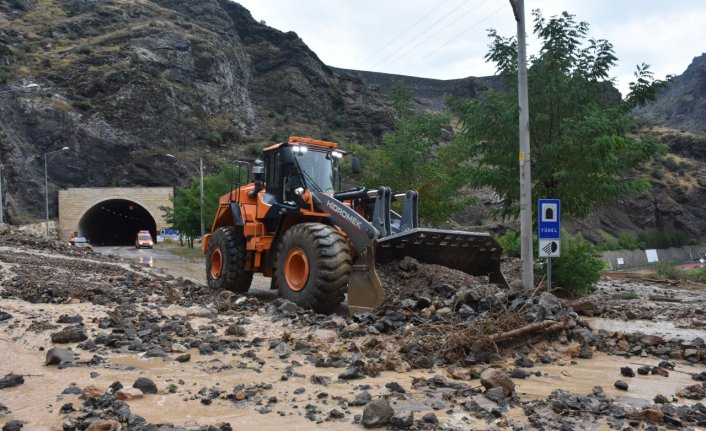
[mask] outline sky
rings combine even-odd
[[[483,60],[489,45],[487,30],[491,27],[504,37],[516,35],[516,23],[508,0],[250,0],[238,0],[240,4],[249,9],[255,19],[279,30],[296,32],[324,63],[336,67],[441,79],[453,79],[471,76],[487,76],[495,73],[494,65]],[[694,58],[706,50],[706,0],[525,0],[526,24],[528,36],[532,28],[532,10],[539,9],[544,17],[550,17],[566,11],[576,16],[576,20],[590,23],[588,36],[597,39],[606,39],[612,43],[619,63],[610,71],[617,87],[625,96],[637,64],[648,63],[656,78],[662,79],[668,74],[682,74]],[[538,51],[538,41],[530,35],[528,39],[528,55]]]

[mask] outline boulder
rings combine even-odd
[[[47,351],[45,362],[45,365],[55,365],[68,362],[71,363],[74,361],[73,352],[68,349],[53,347]]]
[[[121,423],[113,419],[99,419],[94,421],[87,427],[85,431],[117,431],[121,429]]]
[[[511,395],[515,388],[515,384],[505,372],[501,370],[492,368],[487,368],[481,373],[480,378],[481,383],[486,389],[490,389],[498,387],[503,388],[504,397]]]
[[[68,327],[58,332],[51,335],[52,342],[59,344],[64,344],[68,343],[85,341],[88,337],[84,328],[79,326],[75,326],[71,327]]]
[[[394,412],[388,400],[384,399],[376,399],[366,404],[363,411],[361,422],[365,428],[372,428],[387,425],[390,421],[394,414]]]
[[[141,377],[137,379],[131,386],[140,390],[145,394],[155,394],[158,392],[156,384],[150,379],[145,377]]]

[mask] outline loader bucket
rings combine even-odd
[[[421,262],[441,265],[468,273],[474,276],[488,276],[489,282],[508,287],[507,282],[500,270],[500,263],[502,248],[489,233],[444,230],[423,228],[415,228],[385,237],[377,240],[376,259],[377,263],[386,263],[409,256]]]
[[[349,314],[364,312],[369,312],[380,306],[384,299],[382,286],[378,275],[376,271],[375,260],[375,250],[373,246],[368,246],[360,263],[354,264],[349,277],[348,288],[348,295],[347,299]]]

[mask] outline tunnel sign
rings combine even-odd
[[[539,199],[538,204],[538,213],[539,211],[538,223],[539,257],[558,257],[560,254],[560,200],[556,199]]]

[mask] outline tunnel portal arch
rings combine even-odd
[[[130,245],[134,243],[137,232],[141,230],[148,230],[154,239],[157,233],[155,217],[142,205],[132,200],[119,198],[108,198],[85,210],[79,220],[78,227],[79,234],[86,237],[93,245]]]
[[[59,221],[63,240],[67,240],[75,231],[84,236],[94,245],[133,245],[138,230],[149,230],[155,240],[159,231],[170,227],[165,221],[163,207],[172,208],[173,187],[127,187],[125,188],[71,188],[59,191]]]

